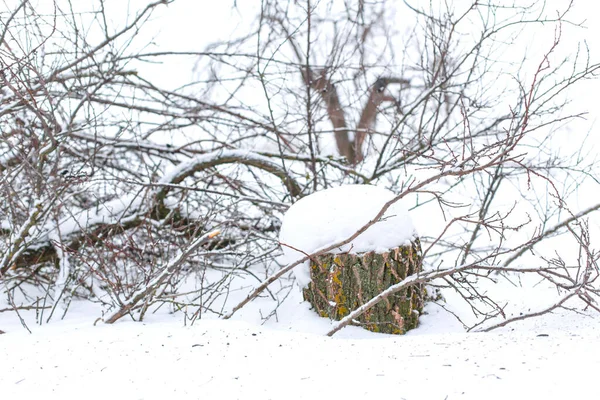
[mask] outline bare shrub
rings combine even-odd
[[[490,329],[503,324],[505,306],[481,290],[481,283],[524,273],[536,274],[565,294],[543,313],[576,298],[596,310],[598,267],[585,219],[600,208],[599,203],[581,211],[569,211],[572,196],[594,170],[594,160],[581,156],[582,144],[566,155],[557,144],[565,141],[563,126],[584,113],[580,110],[571,111],[567,90],[593,78],[599,69],[583,48],[561,48],[563,29],[572,28],[567,9],[552,13],[537,2],[522,7],[473,1],[467,8],[448,8],[444,2],[434,2],[423,8],[393,1],[262,2],[255,19],[239,37],[188,51],[165,51],[138,43],[151,16],[158,16],[169,1],[157,1],[132,12],[126,22],[112,24],[102,1],[87,10],[56,0],[51,5],[22,1],[1,15],[0,104],[0,232],[2,236],[0,275],[9,310],[38,309],[40,322],[67,311],[72,297],[100,303],[107,323],[128,315],[136,319],[165,305],[195,321],[205,312],[227,317],[263,292],[293,268],[278,266],[279,244],[277,238],[281,215],[295,199],[323,188],[349,183],[381,184],[412,205],[417,224],[424,225],[422,240],[427,271],[400,284],[424,282],[458,293],[471,307],[476,321],[467,328]],[[180,57],[195,57],[196,79],[181,88],[162,87],[144,75],[144,63],[169,62]],[[562,258],[536,252],[544,240],[572,234],[579,247],[578,265],[570,268]],[[520,58],[517,37],[542,28],[541,52]],[[235,308],[226,301],[233,286],[248,294]],[[289,293],[292,284],[284,282],[277,293],[270,293],[276,307]]]

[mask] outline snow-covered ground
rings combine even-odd
[[[570,313],[553,314],[492,333],[428,333],[427,324],[408,335],[399,337],[359,332],[359,328],[349,328],[342,336],[330,338],[312,333],[277,330],[239,321],[203,320],[184,328],[180,320],[167,317],[147,323],[124,322],[111,326],[94,323],[81,311],[71,311],[69,320],[37,328],[30,336],[12,320],[9,333],[0,336],[0,390],[3,398],[111,398],[156,399],[165,397],[199,399],[360,399],[377,396],[399,399],[590,399],[597,398],[597,372],[600,367],[600,331],[598,318]],[[2,325],[10,320],[0,315]]]
[[[401,399],[596,399],[598,394],[596,377],[600,369],[600,317],[597,313],[561,311],[513,324],[489,333],[466,333],[453,317],[434,305],[429,305],[419,328],[399,337],[371,333],[354,327],[346,328],[332,338],[323,336],[331,326],[329,322],[309,311],[307,303],[301,303],[299,289],[295,288],[280,310],[278,322],[271,320],[262,326],[257,310],[261,305],[259,301],[236,314],[235,320],[199,320],[192,326],[184,326],[181,315],[150,315],[145,324],[123,320],[111,326],[96,321],[100,312],[85,304],[74,302],[65,320],[54,319],[50,324],[36,325],[34,312],[22,314],[33,333],[29,335],[13,312],[0,312],[0,350],[0,399],[57,398],[113,398],[152,399],[156,398],[259,399],[360,399],[379,396]],[[536,292],[518,291],[524,300],[523,310],[540,302]],[[178,13],[187,19],[209,18],[209,13],[197,15]],[[591,129],[597,115],[589,115],[585,129]],[[172,85],[175,76],[185,80],[185,75],[174,73],[167,77]],[[572,98],[591,99],[592,90]],[[163,66],[178,72],[188,65]],[[585,17],[585,11],[578,4],[577,17]],[[169,27],[173,31],[188,24],[180,23]],[[590,33],[600,25],[590,21]],[[169,6],[170,13],[178,12],[175,4]],[[592,52],[599,42],[589,41]],[[174,32],[173,37],[185,36],[185,32]],[[581,196],[582,203],[591,197]]]

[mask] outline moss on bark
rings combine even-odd
[[[319,315],[339,320],[371,299],[381,292],[411,275],[420,271],[422,264],[422,253],[419,239],[415,239],[410,245],[396,248],[383,253],[370,252],[362,254],[327,254],[319,256],[311,262],[310,271],[312,281],[304,291],[304,299],[310,303]],[[390,296],[360,316],[354,324],[375,332],[402,334],[418,326],[418,318],[423,308],[424,290],[423,285],[419,284],[408,288]]]

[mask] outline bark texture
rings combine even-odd
[[[410,245],[396,248],[380,254],[373,252],[361,254],[326,254],[316,257],[311,263],[310,270],[312,281],[304,291],[304,297],[321,316],[339,320],[361,306],[386,289],[407,277],[420,271],[422,266],[422,254],[419,240],[415,239]],[[390,296],[360,316],[354,323],[371,331],[394,334],[402,334],[418,326],[418,318],[423,309],[424,289],[422,284],[416,284]]]

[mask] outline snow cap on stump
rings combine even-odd
[[[347,239],[375,217],[386,203],[395,197],[394,193],[384,188],[370,185],[346,185],[317,192],[303,198],[290,207],[283,219],[280,235],[280,240],[284,254],[284,262],[291,263],[318,250]],[[397,247],[409,244],[418,235],[406,208],[401,201],[396,201],[386,212],[380,220],[350,243],[330,251],[329,253],[363,253],[371,251],[381,253]],[[295,268],[294,272],[300,287],[306,287],[310,282],[309,262]]]

